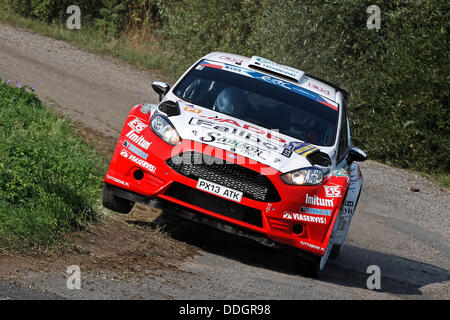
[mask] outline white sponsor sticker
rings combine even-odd
[[[149,148],[152,143],[145,140],[144,136],[142,135],[138,135],[136,130],[132,129],[126,136],[126,137],[146,150]]]
[[[303,214],[289,212],[285,212],[283,213],[283,217],[284,219],[293,220],[307,222],[317,223],[321,224],[325,224],[327,223],[327,219],[326,217],[322,217],[310,216]]]
[[[241,202],[243,194],[242,192],[233,189],[208,181],[201,179],[199,179],[196,187],[209,193],[237,202]]]
[[[129,122],[128,125],[130,127],[135,131],[138,133],[140,133],[148,126],[139,120],[140,119],[135,118],[135,119]]]
[[[122,185],[125,185],[123,186],[129,187],[129,183],[122,180],[121,180],[109,175],[107,175],[107,179],[111,180]]]
[[[316,195],[310,196],[307,194],[306,193],[305,203],[310,205],[321,206],[333,207],[334,205],[334,199],[323,199],[319,197]]]
[[[137,157],[133,155],[128,153],[126,150],[122,150],[120,153],[120,155],[130,160],[136,164],[140,166],[148,171],[155,174],[156,168],[154,165],[150,164],[142,159],[140,159]]]
[[[324,186],[325,193],[326,197],[341,197],[341,191],[339,186]]]

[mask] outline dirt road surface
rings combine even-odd
[[[102,269],[82,271],[82,290],[69,290],[66,285],[67,276],[65,268],[41,271],[19,272],[14,277],[10,274],[0,281],[0,299],[53,299],[57,298],[72,299],[450,299],[450,248],[449,243],[450,195],[436,184],[416,174],[368,161],[361,165],[365,180],[362,195],[344,248],[339,259],[330,260],[325,270],[318,279],[306,278],[294,273],[294,263],[291,256],[218,231],[186,222],[169,227],[171,238],[198,248],[197,254],[178,262],[177,268],[156,270],[124,277]],[[84,52],[69,44],[0,24],[0,77],[35,86],[39,97],[62,113],[96,133],[100,132],[113,143],[119,134],[125,118],[131,106],[138,103],[154,103],[158,100],[150,85],[152,81],[161,80],[156,74],[117,60]],[[378,265],[381,271],[381,290],[367,290],[367,266]],[[412,186],[421,189],[417,193],[410,190]]]

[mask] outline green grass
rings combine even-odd
[[[101,216],[98,202],[102,181],[102,176],[106,168],[104,161],[95,151],[74,134],[70,124],[67,120],[57,116],[44,106],[33,93],[11,86],[0,80],[0,236],[0,248],[48,247],[61,242],[64,232],[81,229],[92,222],[99,221]]]
[[[446,173],[433,174],[429,174],[424,172],[419,172],[420,175],[424,177],[439,183],[439,185],[445,188],[450,188],[450,174]]]
[[[437,176],[437,180],[439,181],[440,185],[446,188],[450,188],[450,175],[448,174],[440,174],[438,175]]]

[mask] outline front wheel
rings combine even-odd
[[[333,246],[329,257],[332,259],[334,259],[338,258],[339,255],[341,251],[342,246],[340,245],[334,244]]]
[[[136,202],[126,199],[125,199],[113,194],[111,191],[104,188],[103,190],[102,199],[102,203],[104,207],[113,211],[125,214],[128,214],[132,209],[135,203]]]
[[[320,274],[320,259],[312,259],[312,260],[301,258],[297,258],[296,264],[295,267],[295,271],[299,273],[300,275],[308,277],[315,278]]]

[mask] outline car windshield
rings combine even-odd
[[[294,84],[251,70],[220,63],[216,64],[202,61],[186,75],[173,91],[176,96],[188,102],[235,117],[266,128],[277,130],[281,133],[306,142],[320,146],[332,146],[335,139],[338,115],[337,107],[329,103],[323,98]]]

